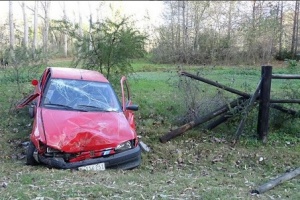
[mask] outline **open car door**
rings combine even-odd
[[[32,94],[28,96],[23,99],[18,103],[17,104],[16,108],[18,109],[23,108],[31,102],[37,97],[39,96],[39,93],[35,93],[33,94]]]
[[[127,83],[126,78],[127,77],[123,76],[120,82],[121,82],[122,100],[122,108],[125,115],[131,127],[135,130],[136,126],[135,128],[134,116],[134,112],[132,111],[136,111],[138,110],[138,106],[137,105],[133,105],[130,96],[130,92],[129,87]]]

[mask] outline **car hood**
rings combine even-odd
[[[43,108],[42,111],[42,116],[46,141],[47,145],[65,152],[73,153],[85,151],[100,150],[110,148],[114,148],[119,144],[125,141],[130,140],[135,138],[135,131],[132,130],[127,120],[122,112],[83,112],[75,111],[55,110]]]

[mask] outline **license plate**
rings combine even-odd
[[[97,171],[101,171],[105,170],[105,163],[100,163],[96,164],[90,165],[80,167],[77,169],[82,170],[88,170],[86,171],[90,170]]]

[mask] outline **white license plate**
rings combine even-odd
[[[96,164],[90,165],[80,167],[77,169],[82,170],[90,170],[97,171],[101,171],[105,170],[105,163],[100,163]]]

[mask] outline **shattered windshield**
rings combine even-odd
[[[110,84],[108,83],[87,81],[81,80],[59,79],[51,79],[43,96],[42,105],[46,107],[56,108],[61,109],[76,110],[91,111],[121,111],[120,105],[118,100]]]

